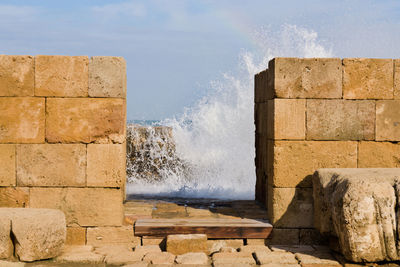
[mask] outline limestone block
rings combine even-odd
[[[43,98],[20,97],[8,98],[0,98],[0,110],[2,111],[0,114],[0,143],[44,143],[45,129],[45,99]]]
[[[328,265],[333,267],[335,266],[339,267],[342,266],[330,253],[326,252],[324,253],[320,252],[316,252],[311,254],[309,253],[296,253],[295,255],[302,265],[309,264],[313,264]]]
[[[165,242],[164,243],[165,239],[163,238],[154,238],[150,236],[142,236],[142,245],[144,246],[151,245],[155,245],[162,246]]]
[[[307,102],[307,140],[375,140],[375,101],[360,101],[338,100],[330,100],[308,99]]]
[[[15,186],[16,184],[16,177],[15,172],[16,174],[15,159],[15,145],[1,144],[0,145],[0,167],[1,165],[0,172],[0,186]],[[0,197],[1,199],[1,194]]]
[[[392,261],[400,259],[400,255],[397,249],[398,238],[396,234],[398,222],[397,210],[400,185],[397,183],[400,176],[400,169],[318,169],[313,176],[315,212],[315,226],[321,233],[338,237],[341,251],[347,260],[358,262]]]
[[[377,59],[355,58],[347,58],[343,60],[343,99],[393,99],[393,59]]]
[[[94,248],[96,253],[106,256],[105,257],[105,261],[107,265],[118,266],[129,263],[135,263],[141,261],[143,257],[143,255],[138,253],[133,252],[131,247],[124,245],[103,245],[103,246]]]
[[[142,254],[142,256],[146,255],[147,253],[154,252],[161,252],[161,250],[159,246],[157,245],[147,245],[145,246],[136,246],[134,252],[140,254]]]
[[[86,146],[83,144],[31,144],[27,145],[17,145],[17,182],[19,186],[85,186],[86,182]]]
[[[296,259],[294,254],[286,252],[268,252],[270,253],[263,251],[256,251],[255,254],[256,260],[257,258],[257,263],[261,265],[264,264],[278,263],[283,265],[284,264],[296,264],[298,263]]]
[[[208,252],[207,240],[207,236],[204,234],[190,234],[188,235],[168,235],[166,243],[166,250],[176,255],[184,254],[190,252]]]
[[[176,263],[181,264],[192,264],[205,265],[209,263],[209,260],[206,254],[202,252],[191,252],[182,255],[178,255],[176,258]]]
[[[89,144],[87,147],[87,186],[108,187],[121,187],[126,181],[126,144]]]
[[[300,237],[299,235],[301,245],[319,245],[328,244],[328,240],[325,239],[319,232],[314,229],[300,229]]]
[[[125,101],[122,99],[102,99],[80,98],[48,98],[46,107],[47,113],[46,120],[47,124],[46,135],[47,142],[54,143],[60,142],[67,143],[76,143],[80,142],[87,143],[125,143],[125,138],[126,118]]]
[[[62,254],[56,258],[55,257],[55,262],[60,263],[75,263],[81,265],[86,264],[84,265],[91,264],[102,264],[104,260],[104,255],[100,254],[94,252],[94,250],[92,246],[88,246],[84,245],[86,246],[66,246],[64,249]]]
[[[269,139],[273,139],[277,140],[281,139],[298,140],[305,140],[306,124],[306,100],[302,99],[275,99],[268,101],[268,109],[267,114],[263,114],[264,116],[268,116],[268,120],[267,135]]]
[[[360,142],[358,150],[358,168],[400,168],[400,143],[380,142]]]
[[[265,135],[266,137],[269,128],[272,122],[267,120],[269,119],[268,112],[269,112],[268,108],[269,104],[268,103],[273,100],[267,100],[266,102],[260,103],[256,103],[255,106],[255,117],[256,133],[261,135],[261,136]]]
[[[299,244],[299,229],[287,229],[273,228],[273,229],[269,237],[266,241],[267,244],[271,246],[272,245],[295,245]]]
[[[0,96],[34,96],[34,58],[31,56],[22,56],[0,55]]]
[[[25,187],[0,187],[0,207],[15,207],[13,208],[22,207],[27,207],[29,204],[29,188]]]
[[[319,168],[353,168],[357,167],[357,142],[343,141],[275,141],[274,146],[274,151],[273,172],[273,179],[269,179],[275,187],[311,187],[311,178],[315,170]]]
[[[255,103],[260,103],[265,102],[269,99],[272,99],[273,95],[272,96],[273,91],[268,87],[268,70],[265,70],[255,75],[255,89],[254,93],[255,97]]]
[[[397,60],[394,60],[395,71],[394,76],[394,99],[400,99],[400,59],[395,59]]]
[[[0,218],[9,218],[11,221],[11,231],[17,241],[14,243],[15,249],[15,253],[20,261],[32,261],[51,258],[57,256],[61,253],[66,237],[66,229],[65,216],[60,210],[40,209],[0,208]]]
[[[230,253],[223,253],[219,252],[221,253],[215,253],[212,255],[213,265],[216,266],[216,264],[232,264],[227,266],[231,266],[234,264],[243,264],[240,266],[245,266],[245,264],[248,264],[255,265],[256,263],[251,253],[238,252]]]
[[[125,60],[121,57],[94,56],[90,59],[89,72],[89,97],[115,97],[126,98],[126,88],[127,84],[126,75],[126,64]]]
[[[65,244],[68,245],[85,245],[86,243],[86,228],[82,227],[67,227],[66,240]]]
[[[30,207],[36,207],[60,209],[65,213],[68,226],[122,226],[123,214],[122,195],[121,190],[108,188],[30,188]]]
[[[243,245],[245,246],[241,246],[239,249],[240,252],[249,253],[256,253],[254,252],[258,251],[270,252],[270,250],[267,246],[263,245]]]
[[[269,62],[269,79],[271,82],[274,89],[274,93],[277,98],[342,98],[342,66],[340,58],[309,58],[305,59],[295,58],[275,58]]]
[[[265,245],[266,243],[266,239],[247,239],[246,242],[247,245]]]
[[[376,106],[376,141],[400,141],[400,100],[383,100],[381,101],[377,101]]]
[[[224,239],[222,240],[207,240],[208,252],[208,254],[211,254],[215,252],[219,252],[221,248],[227,247],[231,247],[235,249],[237,249],[240,247],[244,245],[243,239]]]
[[[148,262],[152,264],[173,264],[175,261],[175,255],[171,254],[173,253],[165,252],[149,252],[144,256],[143,261]]]
[[[13,256],[14,248],[10,235],[11,231],[11,219],[7,217],[0,217],[0,259],[8,259],[12,257]]]
[[[123,244],[132,247],[134,247],[140,244],[140,238],[134,235],[133,230],[133,226],[129,225],[130,226],[112,227],[103,227],[87,228],[87,245],[100,246],[106,244]]]
[[[35,57],[35,95],[40,96],[76,97],[83,97],[88,96],[88,90],[89,78],[88,70],[89,60],[87,56],[55,56],[39,55]]]
[[[269,218],[274,227],[283,228],[309,228],[313,227],[313,197],[311,188],[272,188],[270,201],[272,206],[272,217]]]

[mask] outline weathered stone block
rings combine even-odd
[[[8,98],[0,98],[0,110],[2,111],[0,114],[0,143],[44,143],[45,127],[45,99],[43,98],[20,97]]]
[[[125,144],[89,144],[87,147],[87,186],[110,187],[121,187],[126,181],[126,148]]]
[[[400,59],[396,59],[395,61],[394,59],[394,72],[395,70],[394,77],[394,99],[400,99]]]
[[[179,264],[198,265],[207,265],[209,262],[209,260],[206,254],[202,252],[193,252],[189,253],[177,256],[175,261]]]
[[[269,253],[261,251],[258,251],[254,253],[257,260],[257,263],[261,265],[265,264],[269,264],[278,263],[282,265],[289,264],[297,264],[298,262],[294,254],[287,252],[271,252]]]
[[[0,144],[0,167],[1,165],[0,172],[0,186],[15,186],[16,184],[16,180],[15,169],[16,171],[15,162],[15,145],[10,145]]]
[[[273,188],[269,191],[271,192],[271,196],[270,200],[272,204],[272,215],[270,218],[271,223],[276,227],[281,228],[313,228],[313,197],[311,188]]]
[[[130,247],[134,247],[140,244],[140,238],[134,235],[133,230],[133,226],[123,226],[119,227],[103,227],[87,228],[87,245],[99,246],[107,244],[124,244]]]
[[[276,187],[311,187],[311,178],[314,171],[319,168],[353,168],[357,167],[357,142],[337,141],[275,141],[274,146],[273,176],[269,181]]]
[[[317,230],[313,229],[300,229],[300,244],[303,245],[326,245],[328,244],[328,240],[323,237]]]
[[[29,204],[29,188],[23,187],[0,187],[0,207],[14,207],[12,208],[22,207],[20,208],[27,207]]]
[[[222,249],[220,248],[229,247],[236,249],[244,245],[243,239],[225,239],[223,240],[207,240],[208,252],[208,254],[212,254],[213,253],[218,252]]]
[[[341,251],[347,260],[358,262],[392,261],[400,259],[399,253],[397,249],[398,238],[397,234],[398,228],[398,222],[397,209],[399,201],[399,186],[400,169],[382,168],[384,169],[320,169],[316,171],[313,177],[315,213],[315,227],[323,234],[338,237]]]
[[[66,238],[66,231],[65,216],[60,210],[40,209],[2,208],[0,210],[0,218],[7,218],[11,220],[11,231],[15,238],[14,247],[15,245],[15,254],[20,261],[34,261],[44,259],[52,258],[59,255],[62,251],[63,246]]]
[[[268,74],[271,85],[277,98],[342,98],[342,66],[340,58],[310,58],[306,59],[294,58],[275,58],[269,62]]]
[[[34,96],[34,58],[31,56],[20,56],[0,55],[0,96]]]
[[[338,100],[330,100],[308,99],[307,102],[307,140],[375,140],[375,101],[360,101]]]
[[[104,245],[100,247],[96,247],[95,249],[95,253],[100,254],[105,256],[105,260],[106,266],[110,265],[111,266],[131,266],[130,263],[134,264],[141,261],[143,257],[143,255],[139,253],[132,252],[132,247],[130,247],[126,245],[116,245],[113,244],[109,245]],[[141,267],[147,267],[147,265],[143,266]]]
[[[153,264],[168,265],[166,264],[172,265],[174,264],[175,258],[176,256],[171,253],[167,252],[149,252],[143,257],[143,261],[148,262],[152,264]]]
[[[92,250],[94,250],[92,246],[83,246],[65,246],[62,254],[53,260],[58,264],[62,263],[65,265],[69,264],[70,265],[97,265],[104,264],[104,255],[96,253]]]
[[[48,96],[71,97],[83,97],[88,96],[88,76],[89,78],[88,69],[89,60],[87,56],[52,56],[40,55],[35,57],[35,96]]]
[[[19,186],[85,186],[86,182],[86,146],[82,144],[31,144],[27,145],[17,145],[17,182]]]
[[[377,101],[376,106],[376,141],[400,141],[400,100],[383,100],[381,101]]]
[[[272,99],[273,95],[272,96],[273,91],[268,87],[268,70],[265,70],[255,75],[255,89],[254,93],[255,99],[255,103],[260,103],[265,102],[269,99]]]
[[[125,143],[125,138],[126,118],[125,101],[122,99],[116,99],[64,98],[47,98],[47,114],[46,118],[47,122],[46,137],[47,141],[51,143],[63,142],[64,143],[75,143],[79,142],[90,143],[107,143],[111,142],[116,143]]]
[[[68,245],[85,245],[86,243],[86,228],[82,227],[67,227],[66,238],[66,240],[65,244]]]
[[[12,257],[13,256],[14,248],[10,235],[11,229],[11,219],[7,217],[0,217],[0,259],[8,259]]]
[[[168,235],[166,243],[166,250],[176,255],[184,254],[190,252],[207,252],[208,248],[207,243],[207,236],[203,234],[190,234],[186,235]]]
[[[346,99],[393,99],[393,59],[377,59],[355,58],[348,58],[343,60],[343,97]]]
[[[400,144],[398,144],[387,142],[360,142],[358,149],[358,168],[400,168]]]
[[[273,229],[270,236],[269,237],[266,242],[269,245],[298,245],[299,243],[299,229],[287,229],[273,228]]]
[[[121,190],[117,189],[101,188],[30,188],[30,207],[41,208],[50,208],[62,210],[66,216],[68,226],[122,226],[123,214],[122,195]]]
[[[267,137],[270,139],[274,139],[305,140],[306,124],[306,100],[302,99],[275,99],[268,101],[268,108],[267,113],[261,114],[261,116],[268,117],[267,122]]]
[[[268,114],[269,110],[268,109],[269,104],[268,103],[270,100],[269,101],[261,103],[256,103],[255,106],[255,117],[256,133],[260,134],[261,135],[267,135],[268,129],[268,128],[271,124],[272,123],[267,120],[269,119]]]
[[[126,64],[125,60],[121,57],[94,56],[90,59],[89,72],[89,97],[115,97],[126,98],[126,88],[127,84],[126,77]]]

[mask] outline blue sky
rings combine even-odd
[[[210,81],[217,79],[225,72],[235,73],[239,54],[243,51],[256,51],[261,48],[255,44],[252,38],[254,32],[264,27],[278,33],[284,24],[296,25],[317,32],[320,40],[326,47],[331,48],[336,57],[369,57],[400,58],[400,0],[340,0],[336,1],[260,0],[161,0],[91,1],[87,0],[73,1],[56,1],[24,0],[14,1],[0,0],[0,54],[25,54],[90,55],[124,56],[128,64],[128,119],[163,119],[182,112],[185,106],[190,106],[206,93],[210,86]]]

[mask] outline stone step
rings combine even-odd
[[[180,234],[206,234],[210,238],[251,238],[264,239],[268,237],[272,230],[272,225],[266,221],[249,219],[228,219],[210,218],[208,219],[138,219],[134,226],[134,230],[135,236],[143,236],[166,237],[167,235]]]

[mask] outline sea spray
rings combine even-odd
[[[266,28],[253,33],[253,40],[256,48],[254,52],[244,51],[239,55],[239,71],[234,74],[224,74],[220,80],[211,82],[211,92],[192,107],[186,108],[183,115],[168,119],[160,123],[172,129],[172,139],[174,143],[173,155],[168,156],[170,160],[175,159],[181,162],[170,169],[167,165],[161,166],[156,178],[145,179],[132,169],[128,179],[127,193],[177,197],[234,199],[254,199],[256,178],[254,159],[255,155],[254,140],[254,75],[267,68],[268,61],[274,57],[282,56],[287,57],[332,57],[332,52],[324,47],[318,39],[317,33],[294,25],[283,25],[279,31],[273,31]],[[160,150],[160,145],[149,151],[153,158],[162,157],[172,153]],[[163,139],[154,132],[146,142],[156,143]]]

